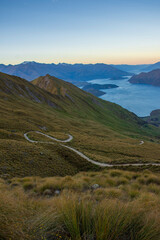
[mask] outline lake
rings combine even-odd
[[[127,77],[127,78],[119,80],[101,79],[97,79],[89,81],[88,80],[89,83],[108,84],[115,84],[119,86],[119,88],[117,88],[102,90],[102,91],[107,93],[99,98],[112,102],[113,102],[118,104],[139,116],[142,117],[150,115],[150,112],[156,109],[160,109],[160,87],[150,86],[152,85],[138,84],[132,84],[128,82],[128,81],[130,77]]]

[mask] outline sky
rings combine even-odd
[[[160,0],[0,0],[0,27],[1,31],[0,42],[0,63],[7,64],[17,64],[24,61],[34,61],[46,63],[57,63],[61,62],[70,63],[96,63],[119,64],[137,64],[152,63],[160,61]]]

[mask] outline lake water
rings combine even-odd
[[[156,109],[160,109],[160,87],[155,87],[150,85],[140,84],[132,84],[128,82],[128,81],[130,77],[129,77],[122,80],[99,79],[97,79],[89,81],[89,83],[108,84],[115,84],[119,86],[119,88],[110,89],[102,90],[102,91],[107,93],[99,98],[101,98],[108,101],[116,103],[129,110],[133,112],[137,115],[141,117],[150,115],[150,112]]]

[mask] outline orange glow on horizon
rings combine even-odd
[[[25,61],[34,61],[40,63],[49,63],[47,64],[56,63],[54,64],[63,63],[74,64],[78,63],[87,64],[91,64],[102,63],[110,65],[111,64],[117,65],[124,64],[132,65],[149,64],[153,64],[160,61],[160,57],[150,58],[145,57],[139,58],[133,57],[135,58],[127,57],[122,58],[110,57],[107,58],[103,57],[94,57],[96,58],[90,57],[84,57],[78,58],[74,56],[73,58],[66,58],[68,57],[62,58],[57,58],[53,57],[45,58],[38,58],[38,57],[31,59],[24,59],[20,57],[15,59],[17,59],[17,61],[9,60],[3,62],[0,64],[7,64],[5,65],[12,64],[14,65],[19,64]]]

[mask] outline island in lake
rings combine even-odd
[[[89,85],[85,85],[83,88],[83,90],[87,91],[87,92],[91,93],[96,96],[98,97],[103,95],[107,93],[101,90],[105,89],[118,88],[118,86],[114,84],[87,84]]]

